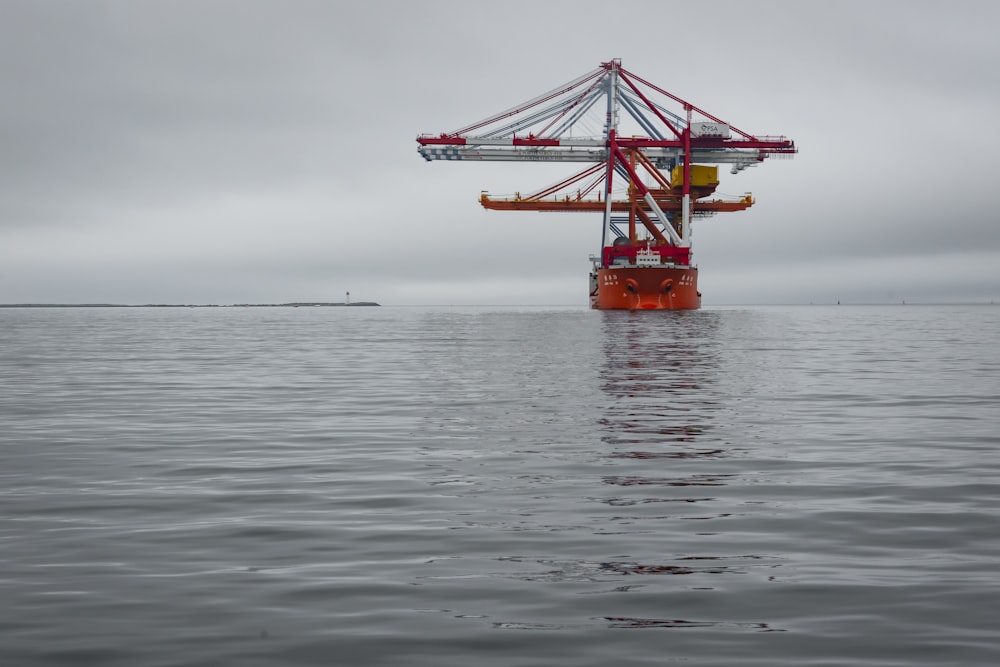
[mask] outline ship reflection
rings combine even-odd
[[[645,628],[720,628],[732,630],[738,630],[762,632],[784,632],[785,630],[773,627],[766,623],[726,622],[722,621],[694,621],[679,619],[658,619],[623,617],[604,617],[604,620],[608,621],[611,628],[632,628],[636,629]]]
[[[657,478],[637,476],[606,476],[601,480],[607,484],[622,486],[657,486],[688,487],[723,486],[731,475],[714,475],[698,473],[686,477],[668,478]]]
[[[740,586],[732,577],[758,577],[778,564],[768,557],[747,553],[741,540],[725,540],[725,533],[744,512],[743,488],[747,474],[740,460],[748,455],[734,436],[731,387],[727,381],[726,313],[709,311],[602,311],[603,357],[598,380],[604,409],[595,417],[604,447],[601,489],[593,500],[603,503],[606,522],[594,532],[614,536],[617,552],[599,563],[600,582],[616,591],[641,590],[651,594],[683,589],[689,602],[701,591],[716,591]],[[615,614],[600,617],[611,628],[716,628],[760,632],[777,631],[757,617],[740,621],[712,619],[712,597],[688,605],[665,596],[660,607],[643,606],[637,615],[620,615],[628,606],[618,606]],[[626,576],[626,587],[617,582]],[[688,616],[696,608],[700,616]]]
[[[617,507],[666,503],[706,503],[715,499],[710,489],[728,485],[733,474],[718,469],[718,463],[735,455],[732,445],[716,435],[724,405],[720,352],[721,313],[709,311],[660,311],[652,312],[602,311],[603,359],[599,384],[607,407],[597,419],[609,463],[614,463],[615,473],[601,477],[604,484],[622,489],[622,493],[602,501]],[[730,514],[720,513],[681,518],[721,518]]]
[[[668,458],[720,458],[728,455],[727,450],[715,443],[710,448],[698,445],[711,440],[716,416],[722,406],[720,380],[719,342],[720,314],[712,311],[661,311],[653,312],[603,311],[603,364],[600,376],[601,389],[608,399],[608,409],[598,420],[603,433],[602,440],[612,448],[611,457],[645,459]]]

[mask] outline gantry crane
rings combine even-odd
[[[497,210],[588,211],[603,213],[600,255],[592,256],[591,305],[596,308],[638,308],[683,309],[700,307],[696,268],[691,263],[691,217],[746,209],[755,202],[750,194],[736,199],[706,199],[718,187],[717,165],[728,164],[734,174],[771,156],[790,156],[797,152],[794,142],[783,136],[753,136],[626,70],[617,58],[584,75],[520,105],[453,132],[418,136],[419,152],[426,160],[486,160],[544,162],[587,162],[588,167],[553,185],[523,197],[494,198],[483,192],[480,202],[485,208]],[[616,176],[626,188],[616,195]],[[639,236],[640,224],[647,237]]]

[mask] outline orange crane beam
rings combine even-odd
[[[577,200],[569,197],[548,199],[516,198],[492,199],[487,193],[483,193],[479,201],[483,207],[490,210],[517,211],[603,212],[606,207],[605,202],[595,199]],[[754,204],[754,200],[750,194],[738,200],[720,200],[694,201],[694,213],[710,213],[744,211]],[[682,200],[678,198],[664,198],[656,197],[657,204],[665,211],[681,211]],[[611,205],[611,210],[615,212],[630,212],[633,202],[628,200],[614,200]],[[639,210],[648,211],[650,207],[640,199],[637,203]]]

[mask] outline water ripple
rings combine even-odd
[[[721,308],[688,313],[593,312],[574,309],[0,309],[0,583],[4,596],[2,664],[293,665],[451,666],[660,664],[671,661],[705,665],[992,665],[1000,662],[995,626],[999,545],[995,508],[1000,488],[1000,349],[995,343],[1000,309],[982,307],[832,308]]]

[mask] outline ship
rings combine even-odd
[[[623,68],[620,59],[614,59],[585,74],[513,108],[449,133],[419,135],[418,151],[425,160],[516,161],[540,163],[583,162],[589,165],[567,178],[531,194],[494,197],[483,191],[479,203],[489,210],[601,213],[601,250],[590,256],[589,306],[601,310],[691,310],[701,308],[702,296],[698,286],[698,267],[692,262],[691,221],[724,212],[743,211],[754,204],[753,194],[716,198],[719,165],[727,165],[734,175],[771,157],[790,157],[799,151],[793,141],[784,136],[750,134]],[[599,133],[587,132],[594,126],[602,128]]]
[[[592,258],[594,265],[590,275],[590,308],[605,310],[626,309],[689,310],[698,309],[701,305],[701,295],[697,287],[698,268],[691,266],[687,256],[678,256],[670,246],[654,246],[638,247],[625,243],[619,243],[606,249],[602,259]]]

